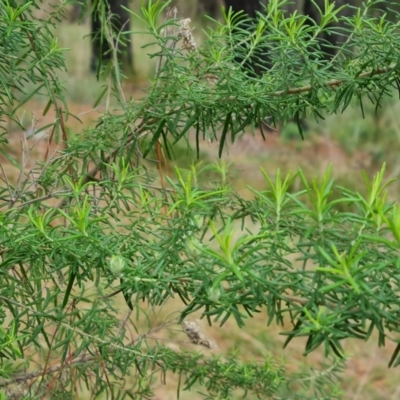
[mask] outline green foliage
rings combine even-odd
[[[0,118],[16,118],[16,109],[35,95],[46,95],[49,99],[44,113],[54,106],[55,122],[50,126],[57,142],[63,136],[66,145],[51,157],[29,169],[7,153],[7,132],[3,132],[1,152],[20,173],[18,179],[9,178],[5,163],[2,169],[0,195],[0,323],[0,385],[8,395],[31,398],[55,397],[75,398],[78,381],[94,395],[106,394],[107,398],[149,398],[153,392],[153,380],[160,375],[180,374],[178,391],[199,389],[207,399],[227,399],[239,394],[267,398],[285,393],[285,398],[341,398],[333,379],[342,369],[345,356],[341,342],[348,337],[369,340],[377,330],[379,346],[399,341],[388,334],[400,331],[398,312],[400,213],[398,204],[388,202],[383,168],[371,181],[363,174],[368,196],[335,185],[330,166],[321,179],[307,180],[302,171],[282,177],[278,170],[275,180],[264,171],[265,189],[255,192],[252,201],[239,198],[226,183],[228,167],[223,163],[201,169],[193,165],[189,171],[177,168],[164,185],[157,182],[153,170],[144,168],[144,159],[151,151],[160,164],[178,141],[194,136],[197,154],[201,139],[218,140],[221,156],[228,139],[233,140],[246,126],[260,124],[267,115],[276,120],[344,110],[354,97],[363,104],[365,94],[376,103],[399,84],[398,51],[398,23],[368,17],[370,2],[348,24],[351,35],[332,61],[324,61],[317,37],[337,12],[328,2],[320,26],[306,24],[304,16],[284,16],[277,1],[270,2],[268,16],[260,17],[252,32],[234,32],[235,17],[230,11],[201,48],[197,47],[187,20],[160,20],[167,3],[150,1],[140,16],[159,50],[149,56],[158,58],[156,74],[146,97],[141,101],[126,100],[121,85],[121,71],[115,61],[104,69],[106,109],[95,126],[77,134],[65,129],[69,113],[57,104],[65,100],[56,73],[65,66],[63,56],[47,26],[63,16],[64,3],[45,20],[37,19],[32,11],[40,3],[3,1],[0,11],[1,87]],[[235,354],[225,357],[172,350],[153,341],[152,334],[173,325],[194,345],[213,348],[214,344],[191,319],[199,315],[211,325],[233,319],[240,328],[263,308],[268,312],[268,324],[285,325],[286,345],[297,338],[306,336],[305,355],[322,346],[331,363],[324,371],[307,377],[290,374],[282,363],[267,356],[262,360],[242,362]],[[260,77],[253,77],[233,61],[239,43],[245,44],[245,60],[261,49],[270,51],[273,68]],[[161,309],[171,298],[180,299],[182,308],[153,327],[149,310]],[[400,344],[388,362],[394,366],[400,364]],[[36,85],[30,93],[24,93],[24,79]],[[218,180],[200,179],[213,168]],[[129,310],[122,318],[120,292]],[[296,192],[288,191],[297,178],[301,189]],[[109,110],[111,96],[119,107]],[[148,323],[148,331],[138,329],[139,323]],[[341,193],[331,200],[334,188]],[[292,263],[293,255],[302,263]]]
[[[63,104],[67,108],[62,95],[62,87],[53,71],[65,69],[65,63],[63,53],[65,49],[60,48],[57,40],[49,30],[60,21],[61,11],[67,2],[58,9],[49,12],[45,21],[34,17],[35,8],[39,7],[40,2],[15,2],[11,0],[0,0],[0,47],[2,55],[0,66],[1,77],[0,82],[0,121],[6,115],[15,120],[16,111],[34,96],[39,95],[45,96],[49,102],[44,114],[53,103],[57,113],[61,112],[58,103]],[[33,91],[27,93],[25,87],[28,82],[35,85]],[[59,131],[59,123],[54,126]]]

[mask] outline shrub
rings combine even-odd
[[[334,184],[329,167],[322,178],[308,181],[301,171],[271,178],[264,170],[265,190],[254,192],[254,200],[243,200],[227,186],[225,165],[219,165],[220,180],[203,182],[200,176],[211,168],[165,171],[162,167],[177,141],[186,140],[200,151],[200,139],[219,140],[221,157],[228,137],[232,140],[247,126],[259,125],[266,115],[278,120],[346,109],[351,99],[357,98],[362,106],[366,94],[377,102],[399,83],[398,50],[398,24],[367,16],[371,1],[348,25],[352,33],[333,61],[323,61],[316,36],[336,14],[328,4],[320,26],[306,25],[303,16],[284,17],[276,0],[270,3],[267,17],[260,17],[253,32],[232,33],[235,17],[230,11],[216,30],[209,30],[207,42],[198,49],[187,20],[160,19],[168,3],[150,1],[137,17],[147,24],[150,41],[158,43],[158,67],[146,97],[138,102],[125,99],[119,65],[113,62],[104,69],[106,108],[94,127],[73,133],[66,128],[70,114],[56,71],[64,68],[63,52],[49,28],[61,18],[65,4],[51,12],[47,19],[36,19],[33,10],[41,4],[37,1],[15,3],[6,0],[0,10],[1,90],[0,118],[18,120],[16,110],[35,95],[49,98],[43,113],[53,109],[55,122],[46,128],[59,149],[30,168],[7,150],[7,132],[2,132],[0,152],[10,163],[2,162],[0,233],[1,240],[0,321],[0,369],[3,398],[76,398],[83,384],[93,397],[104,394],[109,398],[150,398],[158,374],[167,379],[172,372],[182,377],[177,390],[199,389],[207,399],[230,398],[239,393],[266,398],[283,394],[288,398],[340,398],[340,391],[333,379],[342,368],[345,357],[341,344],[346,337],[367,340],[377,330],[379,346],[393,340],[386,332],[399,332],[398,264],[400,240],[399,205],[387,201],[384,168],[371,180],[364,174],[367,196],[339,186],[341,196],[331,199]],[[268,313],[268,323],[290,324],[285,345],[299,337],[306,337],[305,355],[323,345],[330,366],[314,376],[292,375],[282,362],[269,356],[261,361],[243,361],[236,355],[211,355],[194,350],[215,347],[214,341],[204,333],[192,318],[199,313],[210,325],[234,319],[240,328],[264,307]],[[235,63],[232,49],[235,43],[248,44],[248,55],[265,43],[274,43],[271,53],[274,67],[260,78],[251,77]],[[153,339],[155,333],[174,325],[194,345],[185,351],[170,348]],[[160,310],[170,298],[179,298],[182,305],[178,313],[154,322],[150,310]],[[150,150],[158,157],[159,177],[143,163]],[[400,348],[398,344],[388,364],[398,365]],[[287,191],[295,178],[302,184],[300,192]],[[302,266],[289,262],[291,254],[298,257]],[[24,88],[27,81],[36,86],[27,94]],[[113,110],[108,106],[112,96],[119,107]],[[16,168],[20,175],[14,179],[9,168]],[[115,301],[122,294],[127,307]]]

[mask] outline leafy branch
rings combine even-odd
[[[29,146],[23,147],[22,163],[9,151],[7,133],[2,134],[0,151],[7,161],[1,163],[0,213],[0,332],[4,340],[0,347],[0,386],[15,396],[75,395],[77,384],[84,381],[93,393],[140,398],[152,396],[155,374],[177,373],[185,378],[183,390],[206,389],[205,398],[231,398],[240,390],[265,398],[285,393],[284,388],[304,384],[296,398],[339,398],[339,391],[330,379],[340,371],[345,354],[341,343],[347,338],[370,340],[377,331],[378,346],[390,341],[397,344],[388,365],[400,364],[399,326],[398,271],[400,229],[398,204],[388,200],[385,167],[371,180],[363,173],[367,195],[336,186],[329,167],[321,179],[308,180],[301,170],[283,177],[279,171],[274,179],[262,170],[266,185],[249,200],[241,199],[227,184],[227,165],[222,163],[202,168],[194,164],[187,170],[176,168],[164,181],[164,170],[176,144],[183,140],[200,152],[200,140],[218,140],[221,158],[226,144],[251,125],[254,133],[266,117],[276,121],[342,111],[355,99],[362,107],[365,95],[377,105],[399,87],[399,23],[369,17],[370,0],[363,11],[346,20],[348,38],[335,58],[327,61],[318,38],[321,32],[331,32],[327,22],[335,20],[337,11],[328,1],[321,24],[307,25],[303,16],[283,14],[278,1],[271,1],[268,15],[247,22],[250,31],[236,29],[236,16],[231,11],[217,27],[208,31],[204,43],[199,47],[188,20],[162,19],[168,2],[150,1],[138,16],[158,48],[152,55],[158,60],[155,76],[146,96],[140,101],[126,100],[117,54],[120,49],[107,15],[103,15],[105,40],[109,41],[113,56],[100,75],[106,80],[106,109],[95,125],[80,132],[68,131],[69,116],[66,98],[55,74],[65,67],[62,51],[49,29],[66,8],[63,2],[47,20],[37,20],[33,11],[40,3],[33,1],[0,7],[0,67],[2,72],[0,118],[11,118],[21,125],[16,114],[19,107],[40,94],[48,99],[44,114],[54,105],[56,118],[48,127],[51,142],[65,142],[52,155],[48,150],[43,161],[28,167]],[[288,375],[282,364],[271,357],[242,363],[237,355],[205,355],[192,351],[195,345],[215,351],[214,342],[190,318],[201,317],[214,327],[234,318],[240,329],[261,310],[266,310],[266,325],[276,322],[287,337],[285,346],[297,338],[306,337],[305,355],[321,347],[334,360],[318,377]],[[191,352],[178,351],[159,345],[154,333],[172,325],[161,309],[174,300],[180,305],[173,319]],[[246,61],[258,61],[262,72],[255,77]],[[271,68],[256,55],[268,51]],[[146,158],[154,151],[157,169]],[[44,366],[32,372],[35,363],[44,361]],[[123,388],[121,382],[129,376],[133,378]],[[130,308],[125,317],[120,317],[123,308]],[[111,111],[111,96],[118,105]],[[180,341],[175,336],[161,340]],[[292,191],[294,181],[301,189]],[[243,62],[236,62],[240,52]]]

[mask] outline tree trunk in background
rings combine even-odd
[[[389,0],[383,3],[379,3],[373,10],[373,14],[379,17],[384,13],[388,13],[387,19],[391,21],[395,22],[398,17],[396,17],[398,16],[391,11],[400,12],[400,3],[398,0],[396,4],[394,0]],[[361,2],[362,1],[358,0],[360,4]]]
[[[224,0],[225,6],[228,11],[229,7],[231,7],[234,12],[244,11],[247,15],[253,18],[256,17],[256,13],[257,11],[262,12],[264,12],[264,5],[267,1],[253,0]]]
[[[223,0],[227,9],[231,7],[234,12],[244,11],[249,16],[253,18],[256,17],[257,12],[264,12],[265,8],[264,4],[268,2],[268,0],[261,2],[258,0]],[[321,48],[324,52],[327,59],[333,57],[336,52],[336,50],[330,46],[337,46],[344,42],[346,39],[340,31],[340,29],[345,24],[341,23],[339,24],[335,23],[330,26],[333,28],[339,28],[338,32],[333,33],[329,35],[325,33],[320,36],[321,44]],[[320,23],[321,17],[317,8],[311,0],[297,0],[295,4],[291,4],[284,6],[288,13],[296,10],[301,14],[307,15],[318,24]],[[338,8],[346,4],[353,5],[359,5],[359,0],[335,0],[336,8]],[[354,13],[354,9],[347,7],[339,13],[339,16],[352,16]],[[324,0],[316,0],[317,5],[323,12],[324,8]],[[266,54],[261,54],[262,63],[268,64],[268,58]],[[258,72],[263,71],[263,67],[253,65],[253,71]],[[248,29],[249,27],[241,23],[240,28]],[[256,55],[255,58],[260,59],[260,55]],[[235,59],[240,62],[240,57]]]
[[[336,50],[328,45],[339,46],[346,41],[346,36],[339,30],[345,26],[345,22],[341,22],[337,23],[330,24],[330,27],[333,28],[336,32],[329,35],[325,32],[319,37],[321,40],[321,47],[322,51],[326,54],[326,58],[331,58],[336,54]],[[308,15],[312,19],[319,25],[321,21],[321,16],[316,6],[309,0],[305,0],[303,9],[304,15]],[[335,0],[335,8],[339,8],[344,5],[355,5],[357,2],[357,0]],[[354,10],[350,7],[345,7],[342,11],[337,14],[338,17],[350,17],[354,14]],[[324,0],[315,0],[319,8],[324,11]]]
[[[90,68],[92,72],[96,72],[100,58],[103,65],[111,59],[112,55],[109,44],[106,38],[102,35],[101,30],[102,24],[100,19],[101,17],[100,7],[104,7],[107,16],[112,15],[111,20],[112,30],[113,28],[114,43],[117,44],[117,37],[122,32],[127,32],[131,30],[130,15],[123,7],[129,8],[129,0],[98,0],[97,6],[91,15],[92,51]],[[130,34],[119,36],[118,41],[118,57],[123,66],[127,67],[129,72],[133,72],[133,58],[131,38]]]
[[[74,23],[78,21],[80,14],[82,10],[82,6],[79,4],[74,4],[70,12],[69,22],[72,23]]]
[[[265,10],[265,0],[262,4],[260,0],[224,0],[226,11],[227,13],[231,7],[233,12],[238,13],[236,12],[244,11],[243,19],[250,17],[253,19],[257,17],[257,12],[263,13]],[[244,63],[243,67],[248,70],[250,74],[259,75],[265,70],[269,68],[268,53],[267,48],[259,48],[252,56],[250,60]],[[235,57],[235,61],[240,64],[242,63],[247,52],[246,47],[246,43],[243,44],[235,43],[237,50],[238,50]],[[251,24],[245,21],[237,23],[239,30],[248,30],[253,29]],[[238,42],[242,41],[238,38]]]
[[[223,5],[223,4],[222,0],[198,0],[197,5],[197,11],[198,15],[206,15],[211,17],[215,19],[218,19],[220,15],[221,9]]]

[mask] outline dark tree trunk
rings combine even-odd
[[[268,3],[268,0],[261,1],[257,0],[224,0],[225,6],[227,10],[231,7],[234,12],[244,11],[248,17],[255,18],[258,12],[264,12],[265,8],[265,3]],[[344,42],[346,38],[340,30],[343,26],[342,22],[339,24],[332,24],[331,27],[337,31],[329,35],[326,33],[320,36],[321,44],[321,48],[325,54],[327,59],[331,58],[336,52],[332,46],[337,46]],[[321,18],[319,12],[311,0],[297,0],[296,4],[287,6],[286,9],[291,12],[297,9],[300,13],[308,16],[319,25]],[[252,70],[257,73],[261,73],[268,65],[267,46],[261,52],[252,59]],[[354,5],[358,5],[359,0],[336,0],[335,2],[337,9],[345,4]],[[347,7],[338,14],[339,17],[353,15],[354,10],[349,7]],[[324,0],[315,0],[321,10],[324,10]],[[239,28],[244,29],[249,29],[250,25],[244,24],[239,24]],[[240,57],[236,56],[236,61],[240,62]]]
[[[248,16],[253,18],[256,17],[257,10],[259,12],[263,12],[264,10],[264,5],[261,4],[267,3],[265,1],[255,0],[224,0],[225,6],[228,10],[230,6],[234,12],[244,11]]]
[[[69,20],[70,23],[74,23],[78,21],[82,11],[82,5],[80,4],[74,4],[71,9],[70,13]]]
[[[197,6],[197,13],[200,15],[206,15],[216,19],[219,17],[222,4],[222,0],[199,0]]]
[[[265,9],[265,4],[268,0],[262,2],[258,0],[223,0],[227,9],[231,7],[234,12],[244,11],[246,16],[252,18],[256,18],[258,12],[263,12]],[[266,43],[265,46],[259,50],[258,54],[253,55],[249,63],[244,63],[244,68],[250,71],[250,74],[260,75],[266,70],[270,68],[270,62],[268,58],[269,47]],[[329,35],[325,33],[319,38],[321,41],[321,48],[324,52],[327,59],[331,58],[336,53],[336,49],[332,47],[338,45],[346,39],[338,31]],[[311,0],[297,0],[295,5],[289,5],[285,10],[293,12],[296,7],[301,14],[307,15],[317,23],[320,23],[320,16],[318,10]],[[242,64],[246,53],[246,46],[243,45],[238,47],[238,54],[235,55],[235,61]],[[336,0],[336,8],[346,4],[356,4],[357,0]],[[338,16],[349,16],[353,13],[353,9],[345,8]],[[238,28],[247,30],[251,29],[251,24],[243,22],[238,24]],[[324,0],[316,0],[319,7],[324,11]],[[333,26],[333,28],[342,28],[342,23]],[[306,126],[302,120],[302,125]]]
[[[345,25],[342,21],[339,23],[333,23],[329,26],[336,32],[332,32],[329,36],[329,34],[325,32],[320,36],[321,44],[321,49],[325,54],[328,60],[336,54],[336,50],[333,46],[339,46],[346,41],[346,38],[341,30]],[[304,15],[308,15],[312,19],[319,25],[321,21],[321,16],[318,10],[313,3],[309,0],[305,0],[304,3],[304,10],[303,8]],[[354,14],[354,10],[350,7],[346,7],[337,14],[338,17],[349,17]],[[336,0],[335,3],[336,8],[339,8],[344,5],[354,5],[357,0]],[[324,8],[324,0],[315,0],[318,6],[323,12]]]
[[[112,53],[107,39],[102,32],[101,11],[104,8],[107,19],[112,15],[110,22],[112,26],[114,40],[114,44],[118,44],[118,57],[119,61],[132,72],[133,64],[133,57],[130,34],[119,35],[120,33],[131,31],[130,24],[130,14],[123,7],[129,8],[129,0],[98,0],[94,11],[91,16],[92,50],[91,62],[90,67],[91,71],[96,72],[100,61],[103,66],[107,62],[112,58]],[[119,36],[118,43],[116,39]]]
[[[265,10],[265,1],[261,2],[260,0],[224,0],[226,11],[227,14],[230,8],[236,13],[244,10],[243,19],[244,21],[239,22],[237,25],[238,30],[247,30],[252,29],[253,24],[244,20],[249,18],[254,19],[256,18],[258,12],[263,13]],[[245,62],[243,66],[248,70],[250,74],[259,75],[265,70],[269,68],[268,56],[268,52],[267,48],[259,48],[253,55],[250,60]],[[235,61],[240,64],[242,63],[247,52],[245,43],[243,44],[235,43],[237,50],[235,57]]]

